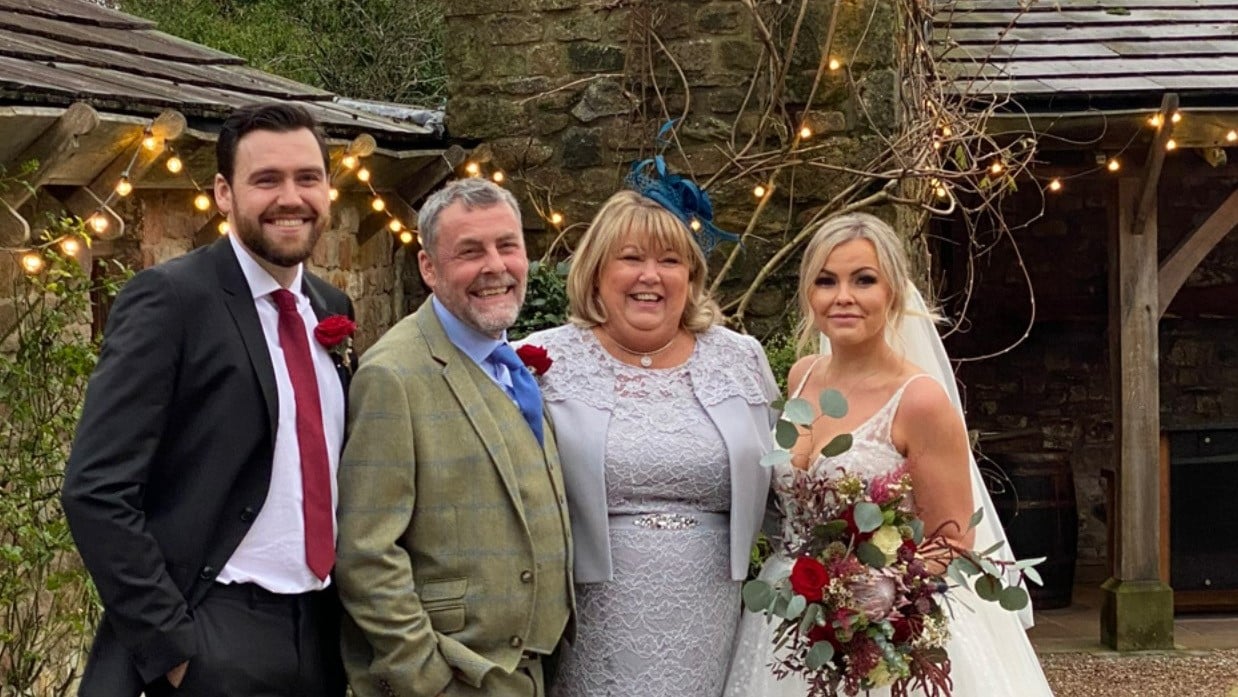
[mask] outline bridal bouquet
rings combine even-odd
[[[946,596],[952,585],[974,586],[977,596],[1014,612],[1028,604],[1026,591],[1008,578],[1011,569],[1039,583],[1034,566],[1039,560],[1004,562],[988,558],[997,548],[978,553],[949,547],[940,531],[925,531],[912,506],[910,477],[906,463],[894,471],[868,481],[844,472],[826,478],[796,469],[776,480],[784,510],[783,550],[792,565],[785,578],[751,580],[742,587],[745,606],[775,622],[776,664],[771,668],[778,678],[798,673],[809,685],[808,697],[847,694],[889,685],[893,696],[899,697],[917,689],[932,697],[950,695],[950,664],[944,647],[949,638]],[[788,450],[798,433],[782,425],[810,423],[815,419],[805,400],[790,400],[779,424],[778,443]],[[821,399],[823,415],[842,416],[846,408],[840,394],[827,392]],[[824,455],[838,455],[850,448],[850,435],[842,435],[823,448]],[[976,527],[983,511],[979,509],[968,525]],[[785,450],[768,460],[790,459]]]

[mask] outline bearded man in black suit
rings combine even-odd
[[[277,104],[243,108],[223,123],[217,145],[216,201],[233,230],[227,238],[137,274],[122,290],[112,309],[67,468],[62,500],[77,546],[100,592],[105,611],[81,683],[80,696],[190,695],[337,697],[345,692],[338,642],[339,604],[329,575],[334,562],[336,471],[343,438],[350,354],[335,355],[313,335],[321,319],[351,327],[352,306],[346,295],[304,270],[303,263],[329,223],[328,151],[312,117],[300,106]]]

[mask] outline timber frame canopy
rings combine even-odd
[[[393,193],[409,208],[445,178],[463,160],[463,150],[448,144],[442,130],[442,111],[342,99],[330,93],[245,66],[243,59],[159,32],[154,23],[83,0],[0,0],[0,165],[12,176],[25,162],[38,161],[38,169],[23,179],[35,189],[44,188],[55,195],[72,215],[86,216],[105,200],[124,171],[136,189],[193,189],[191,178],[151,166],[168,146],[181,158],[190,177],[208,189],[214,173],[214,143],[220,123],[237,107],[269,101],[290,101],[302,104],[320,121],[336,160],[347,152],[367,156],[374,190]],[[18,212],[31,196],[31,191],[12,189],[0,196],[0,245],[21,245],[29,235],[29,226]],[[131,165],[129,159],[148,128],[157,139],[156,149],[141,149]],[[336,186],[369,190],[350,177]]]
[[[1110,232],[1109,337],[1114,389],[1116,504],[1114,577],[1105,583],[1101,622],[1101,641],[1118,650],[1173,648],[1174,592],[1169,588],[1163,522],[1168,520],[1166,483],[1160,445],[1158,323],[1189,275],[1215,245],[1238,225],[1238,190],[1229,191],[1215,211],[1162,259],[1158,259],[1158,186],[1167,150],[1196,151],[1193,168],[1232,172],[1238,152],[1238,0],[930,0],[935,10],[934,45],[945,79],[967,94],[1001,102],[1003,111],[991,124],[999,131],[1039,134],[1043,151],[1123,149],[1131,166],[1123,167],[1111,197],[1115,224]]]

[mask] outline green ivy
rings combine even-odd
[[[568,311],[568,302],[566,288],[566,281],[569,265],[566,261],[553,264],[534,260],[529,267],[528,279],[525,302],[516,322],[508,331],[509,339],[516,340],[536,331],[560,326],[567,323]]]

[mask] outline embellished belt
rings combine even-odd
[[[689,514],[668,512],[643,514],[620,514],[610,516],[611,525],[628,525],[651,530],[684,530],[696,528],[700,526],[717,529],[727,529],[729,525],[729,515],[721,513],[696,512]]]

